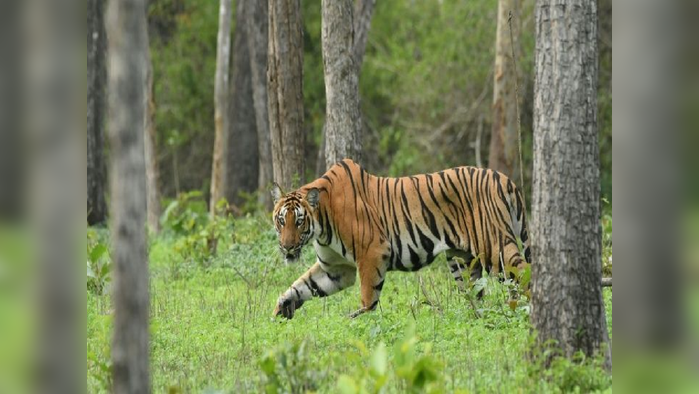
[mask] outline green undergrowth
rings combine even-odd
[[[487,280],[484,299],[480,301],[458,291],[442,255],[429,267],[417,273],[388,273],[378,311],[351,320],[347,316],[360,306],[359,287],[355,286],[330,297],[306,302],[290,322],[271,317],[276,298],[314,262],[312,247],[306,248],[299,263],[285,266],[276,248],[276,235],[267,215],[252,214],[240,219],[220,219],[220,223],[208,223],[203,219],[186,231],[175,230],[166,221],[163,233],[150,241],[151,305],[151,373],[154,392],[335,392],[571,392],[611,391],[612,378],[601,370],[598,360],[587,360],[576,363],[562,360],[547,371],[526,357],[530,342],[529,307],[525,298],[511,305],[507,302],[509,289],[493,278]],[[103,285],[88,282],[87,322],[88,392],[104,392],[109,390],[109,346],[111,333],[112,305]],[[612,292],[606,288],[605,299],[610,333],[612,310]],[[207,239],[214,239],[215,251],[207,249]],[[108,241],[104,236],[93,235],[93,240]]]

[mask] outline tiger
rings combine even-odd
[[[440,252],[444,252],[451,272],[458,286],[463,289],[463,272],[470,272],[470,280],[480,279],[483,270],[505,273],[506,267],[524,268],[530,260],[530,255],[525,212],[522,193],[507,176],[494,170],[465,166],[452,168],[434,173],[395,178],[374,176],[349,158],[335,164],[320,178],[286,194],[275,182],[272,187],[274,206],[272,217],[279,242],[279,250],[288,265],[299,259],[303,247],[312,242],[315,249],[316,263],[279,296],[273,315],[292,319],[296,310],[313,297],[326,297],[354,285],[358,273],[360,281],[361,307],[348,317],[354,318],[377,307],[387,271],[417,271],[430,264]],[[517,238],[521,241],[522,252],[518,246]]]

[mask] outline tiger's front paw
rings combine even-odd
[[[277,304],[272,315],[277,316],[281,315],[287,319],[292,319],[294,315],[296,309],[298,309],[302,306],[303,302],[302,300],[284,299],[280,299]]]

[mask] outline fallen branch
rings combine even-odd
[[[608,278],[602,278],[602,287],[612,287],[612,278],[610,277]]]

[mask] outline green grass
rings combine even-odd
[[[389,273],[382,295],[379,310],[352,320],[346,316],[360,306],[359,286],[354,287],[327,298],[307,301],[290,322],[272,318],[271,314],[279,294],[314,262],[312,247],[307,247],[299,264],[284,266],[276,249],[276,235],[266,217],[254,216],[232,222],[232,231],[219,242],[218,256],[201,262],[181,258],[177,236],[164,236],[151,242],[150,253],[151,291],[151,373],[154,392],[201,392],[208,389],[239,393],[264,391],[266,379],[259,362],[267,355],[284,358],[292,355],[289,346],[303,343],[304,349],[293,362],[303,366],[302,377],[310,388],[323,392],[333,392],[342,373],[354,376],[370,363],[367,358],[357,356],[384,343],[390,348],[413,326],[420,340],[416,346],[418,353],[425,354],[430,349],[444,391],[466,390],[472,392],[552,392],[572,390],[611,390],[611,378],[590,361],[582,366],[567,363],[546,374],[539,372],[525,356],[530,340],[527,304],[522,303],[513,311],[506,304],[507,290],[495,280],[489,281],[484,300],[475,304],[482,316],[478,318],[466,295],[458,292],[442,255],[428,268],[416,273]],[[109,386],[109,350],[112,310],[109,296],[88,293],[87,314],[88,392],[105,392]],[[405,388],[399,379],[391,379],[385,388],[386,392],[402,392]],[[612,311],[611,290],[605,290],[605,297],[610,333]],[[389,351],[389,366],[394,355]]]

